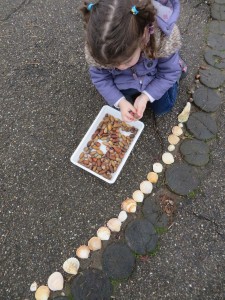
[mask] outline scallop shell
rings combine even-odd
[[[78,259],[74,257],[72,257],[68,259],[63,263],[63,270],[69,274],[71,274],[76,275],[78,272],[80,265],[80,264]]]
[[[111,234],[110,230],[106,227],[100,227],[97,232],[97,236],[102,240],[109,240]]]
[[[163,169],[163,167],[161,163],[154,163],[153,166],[153,171],[156,173],[161,173]]]
[[[54,291],[58,291],[63,289],[64,281],[62,274],[59,272],[55,272],[51,274],[48,279],[48,286],[50,290]]]
[[[182,113],[178,115],[178,121],[182,123],[185,122],[187,122],[188,119],[190,114],[191,107],[191,103],[189,102],[188,101],[182,112],[180,112]]]
[[[168,140],[170,144],[175,145],[179,143],[180,139],[179,137],[173,134],[172,134],[168,136]]]
[[[175,145],[172,145],[172,144],[168,146],[168,151],[174,151],[175,149]]]
[[[119,213],[118,218],[121,222],[123,222],[127,219],[128,215],[127,215],[126,211],[123,210]]]
[[[33,292],[37,290],[37,283],[35,282],[33,282],[30,287],[30,291]]]
[[[149,172],[147,176],[147,179],[152,183],[157,183],[158,179],[158,174],[154,172]]]
[[[85,245],[81,245],[78,249],[77,247],[76,254],[77,256],[82,259],[87,259],[89,257],[90,251],[89,247]]]
[[[127,199],[123,201],[121,205],[121,209],[124,210],[129,213],[135,213],[136,211],[137,204],[136,201],[130,198],[127,198]]]
[[[89,246],[90,250],[95,251],[101,249],[102,245],[101,239],[98,237],[92,237],[88,242],[88,248]]]
[[[135,192],[134,191],[132,196],[133,198],[136,202],[143,202],[144,196],[145,195],[141,192],[143,191],[137,190]]]
[[[35,295],[35,299],[38,300],[48,300],[48,299],[50,295],[50,291],[48,287],[46,286],[41,286],[36,290]]]
[[[181,128],[178,126],[174,126],[172,129],[172,133],[177,136],[179,136],[183,134],[183,132],[182,128]]]
[[[121,224],[122,225],[120,220],[117,218],[113,218],[111,219],[107,222],[107,224],[108,228],[113,232],[119,232],[121,228]]]
[[[168,152],[165,152],[162,156],[162,161],[166,164],[170,164],[174,163],[174,158],[172,154]]]
[[[144,181],[140,184],[140,190],[145,194],[150,194],[152,192],[153,186],[151,182],[146,180]]]

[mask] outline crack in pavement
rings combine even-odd
[[[11,16],[20,10],[23,6],[28,5],[33,1],[31,0],[23,0],[19,6],[15,8],[4,18],[0,20],[1,21],[3,22],[8,20]]]

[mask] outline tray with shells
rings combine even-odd
[[[77,166],[85,170],[103,180],[111,184],[115,182],[138,139],[144,127],[144,123],[140,121],[137,121],[126,123],[121,120],[121,113],[117,110],[109,106],[105,105],[101,110],[71,157],[71,162]]]

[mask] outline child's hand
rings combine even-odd
[[[125,99],[120,100],[119,104],[118,105],[120,109],[122,117],[122,120],[126,122],[130,122],[135,120],[134,115],[135,113],[136,115],[136,110],[132,104],[124,98]]]
[[[148,104],[149,99],[146,94],[141,94],[141,95],[137,97],[134,103],[134,108],[135,106],[137,115],[139,115],[139,119],[143,117],[143,114],[146,108],[147,102]]]

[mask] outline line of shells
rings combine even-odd
[[[137,203],[143,202],[144,196],[150,194],[153,189],[153,184],[156,184],[159,178],[158,174],[163,171],[163,165],[159,162],[153,163],[153,170],[147,174],[147,180],[142,181],[140,184],[139,190],[134,191],[131,198],[125,199],[121,204],[121,210],[118,216],[110,219],[105,226],[100,227],[97,231],[95,236],[90,238],[87,244],[79,246],[75,251],[77,257],[81,259],[85,259],[89,258],[91,251],[96,251],[102,249],[102,241],[109,240],[112,232],[118,232],[121,230],[122,224],[127,218],[129,213],[135,213],[137,208]],[[176,145],[180,142],[180,137],[183,133],[183,123],[187,122],[191,109],[191,103],[187,102],[186,106],[178,117],[179,125],[172,127],[172,133],[168,137],[169,146],[168,147],[168,152],[163,153],[162,158],[162,162],[167,165],[174,163],[174,156],[170,152],[174,151]],[[62,274],[59,272],[54,272],[48,277],[47,286],[42,285],[37,288],[37,283],[33,282],[30,287],[30,291],[35,292],[35,300],[48,300],[51,291],[59,291],[63,289],[64,281]],[[80,263],[76,257],[69,257],[63,264],[63,270],[67,273],[73,275],[78,274]]]

